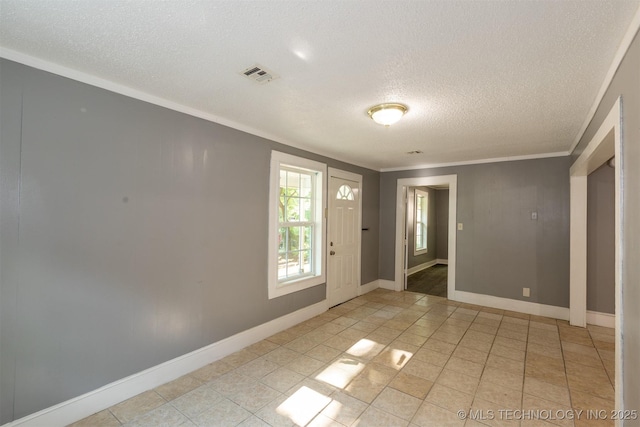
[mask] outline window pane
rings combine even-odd
[[[300,231],[299,233],[300,227],[287,227],[287,243],[286,250],[289,252],[294,251],[299,249],[299,237]]]
[[[289,254],[288,277],[293,277],[297,276],[301,274],[301,265],[300,263],[301,259],[301,255],[300,251],[296,251]]]
[[[287,174],[287,188],[293,195],[298,196],[299,196],[300,177],[300,174],[296,172],[288,171]]]
[[[311,196],[312,188],[312,176],[308,174],[305,174],[301,176],[300,194],[301,197],[309,197]]]
[[[414,221],[415,227],[415,251],[427,251],[427,226],[428,204],[428,193],[416,189],[415,200],[415,216]]]
[[[299,274],[300,257],[300,253],[299,251],[295,251],[290,253],[289,252],[288,258],[289,264],[289,268],[288,275],[290,276]]]
[[[279,252],[286,250],[286,228],[282,227],[280,227],[278,231],[278,248]]]
[[[302,227],[303,232],[303,236],[302,249],[311,249],[312,247],[313,228],[312,226]]]
[[[280,280],[286,278],[287,269],[286,268],[287,260],[287,256],[286,252],[279,252],[278,255],[278,280]]]
[[[281,188],[281,191],[278,204],[278,221],[282,223],[285,219],[285,210],[286,202],[284,189]]]
[[[426,248],[426,224],[422,223],[418,223],[416,224],[415,243],[416,249],[420,250]]]
[[[301,252],[301,260],[303,273],[307,273],[312,271],[312,265],[311,250],[306,250]]]
[[[302,220],[307,221],[311,221],[312,219],[312,201],[309,199],[301,199],[301,210],[302,208],[301,216]]]
[[[302,226],[280,227],[279,232],[278,271],[278,280],[285,280],[309,273],[313,272],[313,259],[312,255],[313,245],[313,237],[314,229],[313,225]]]
[[[313,221],[313,215],[314,203],[313,194],[313,179],[314,175],[305,173],[287,170],[283,171],[285,179],[281,179],[280,198],[282,213],[279,217],[280,222]]]
[[[298,219],[302,221],[305,221],[305,207],[304,205],[305,199],[298,199],[299,209],[298,215]]]
[[[300,199],[296,197],[289,197],[286,199],[287,213],[287,221],[300,221],[299,206]]]
[[[283,170],[280,170],[280,175],[279,173],[280,179],[280,183],[279,185],[281,189],[286,187],[287,171]]]

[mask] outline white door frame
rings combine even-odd
[[[621,132],[622,103],[619,97],[596,133],[582,153],[570,168],[570,325],[586,327],[587,303],[587,176],[615,155],[615,359],[615,403],[617,411],[623,409],[622,344],[623,297],[622,292],[622,212],[622,184],[623,160],[621,154]]]
[[[409,204],[408,201],[409,187],[404,187],[402,188],[404,203],[403,226],[402,230],[403,234],[403,248],[402,283],[402,289],[405,290],[407,289],[408,281],[408,265],[409,249],[408,245],[409,237],[409,215],[408,208]]]
[[[348,180],[353,181],[358,183],[358,193],[356,194],[359,212],[357,220],[356,236],[357,258],[356,274],[357,294],[358,296],[362,294],[361,271],[362,260],[361,259],[362,209],[363,179],[362,175],[334,168],[329,167],[327,177],[327,189],[330,187],[330,182],[331,177],[335,177]],[[329,213],[329,197],[336,197],[327,191],[327,210]],[[330,246],[327,243],[326,248],[326,259],[329,259]],[[327,283],[325,299],[329,302],[329,287]],[[326,275],[328,281],[329,279],[329,262],[326,262],[327,270]],[[329,230],[330,224],[327,224],[327,241],[329,236]],[[327,221],[331,221],[329,217]]]
[[[448,185],[449,189],[449,213],[448,236],[448,269],[447,298],[455,299],[456,248],[457,234],[456,230],[457,212],[457,175],[444,175],[442,176],[422,177],[398,179],[396,193],[397,197],[396,204],[396,222],[395,267],[395,278],[394,289],[397,291],[403,291],[404,281],[403,282],[404,259],[403,253],[404,249],[404,220],[406,207],[403,187],[429,186]]]

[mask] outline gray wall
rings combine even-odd
[[[363,221],[362,272],[363,284],[378,278],[379,173],[304,152],[245,133],[1,59],[0,64],[1,112],[1,257],[0,396],[1,424],[53,405],[319,301],[325,298],[325,284],[271,300],[267,298],[267,234],[270,150],[275,149],[325,162],[330,166],[363,174]]]
[[[378,273],[379,267],[378,259],[379,251],[378,247],[379,243],[379,209],[380,176],[379,172],[365,169],[360,169],[344,164],[337,163],[332,160],[326,160],[340,165],[341,168],[352,170],[363,175],[362,200],[362,223],[361,258],[361,284],[364,285],[376,280],[378,280]]]
[[[448,236],[449,214],[449,190],[436,190],[436,255],[437,259],[446,260],[448,259]]]
[[[437,242],[436,241],[436,203],[435,190],[429,187],[409,187],[407,193],[407,210],[408,232],[408,269],[436,259]],[[414,225],[415,207],[415,189],[417,188],[428,193],[428,207],[427,230],[427,253],[414,256],[415,240],[415,229]]]
[[[640,334],[640,249],[638,238],[640,234],[640,154],[640,39],[637,35],[618,69],[599,106],[593,119],[572,155],[574,160],[579,156],[597,131],[618,97],[622,95],[622,133],[623,137],[621,158],[617,163],[622,169],[623,190],[622,195],[622,217],[623,240],[622,255],[623,262],[622,275],[622,291],[624,296],[622,320],[624,341],[623,345],[624,399],[625,409],[640,409]],[[624,426],[640,426],[640,420],[629,420],[624,422]]]
[[[605,164],[588,176],[587,211],[587,309],[593,311],[614,314],[615,310],[615,173],[614,169]]]
[[[396,180],[402,178],[457,174],[457,222],[464,223],[464,231],[457,231],[457,252],[456,289],[465,291],[564,307],[569,306],[569,157],[542,159],[382,173],[380,184],[380,279],[394,280],[395,220]],[[531,288],[531,298],[522,297],[522,287]],[[531,220],[531,211],[538,211],[538,220]]]

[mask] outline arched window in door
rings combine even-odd
[[[338,190],[336,195],[336,199],[341,200],[348,200],[352,201],[356,199],[355,198],[352,188],[348,185],[345,184],[340,186]]]

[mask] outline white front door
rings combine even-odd
[[[330,307],[344,302],[357,296],[360,283],[360,255],[361,211],[361,176],[346,172],[330,169],[329,173],[328,210],[328,243],[327,247],[328,255],[327,294]]]

